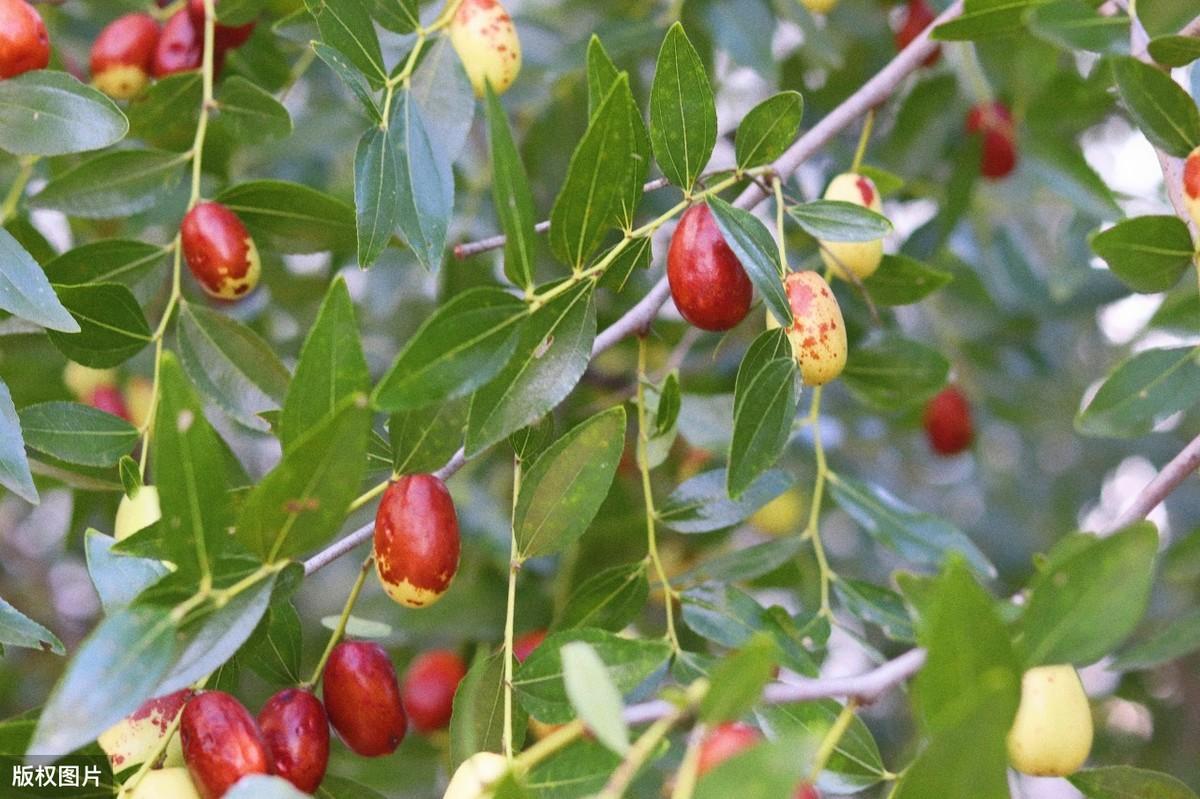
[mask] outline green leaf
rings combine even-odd
[[[108,368],[119,365],[141,351],[151,340],[151,332],[141,309],[132,293],[123,285],[107,283],[56,288],[59,298],[79,326],[80,332],[71,334],[49,329],[48,334],[53,344],[70,359],[93,368]]]
[[[1130,56],[1112,59],[1111,66],[1120,95],[1134,122],[1157,148],[1177,157],[1186,157],[1196,146],[1200,146],[1200,110],[1192,99],[1169,75]]]
[[[413,32],[420,23],[419,14],[418,0],[375,0],[372,4],[372,15],[381,26],[395,33],[404,34]]]
[[[299,434],[290,444],[278,466],[250,491],[244,502],[236,530],[237,539],[266,562],[273,562],[321,546],[340,529],[352,500],[357,496],[365,467],[370,415],[365,395],[351,394],[341,401],[335,410]]]
[[[813,657],[819,657],[829,634],[828,621],[814,617],[794,619],[779,607],[765,608],[752,597],[734,586],[713,583],[690,589],[682,595],[682,617],[687,626],[703,637],[724,647],[741,648],[757,632],[769,632],[777,647],[779,662],[805,676],[815,676],[818,669]]]
[[[783,154],[796,138],[803,115],[804,106],[803,97],[796,91],[787,91],[776,94],[761,102],[748,113],[739,124],[735,140],[736,164],[742,170],[770,163]]]
[[[818,782],[823,790],[837,794],[849,794],[861,792],[881,781],[886,773],[878,746],[868,727],[856,713],[835,747]],[[757,715],[774,737],[801,742],[803,748],[815,751],[833,726],[842,710],[842,705],[832,699],[762,708]]]
[[[635,228],[635,214],[644,192],[644,184],[649,170],[651,155],[651,142],[641,111],[631,93],[623,93],[633,139],[631,156],[626,164],[625,195],[621,203],[620,224],[626,231]],[[625,73],[617,68],[597,36],[593,34],[589,41],[587,57],[588,103],[589,119],[593,118],[609,92]]]
[[[199,70],[195,70],[164,76],[153,81],[144,93],[130,102],[128,111],[131,128],[129,136],[143,140],[152,146],[181,152],[190,148],[193,143],[203,97],[202,77]]]
[[[797,535],[764,542],[722,553],[706,559],[690,571],[672,580],[676,584],[689,585],[710,581],[723,582],[747,581],[771,573],[796,557],[802,547],[802,539]]]
[[[89,574],[106,613],[110,614],[122,607],[130,605],[142,591],[155,583],[169,572],[168,567],[158,560],[118,554],[111,551],[115,541],[111,536],[105,535],[93,529],[86,531],[84,543]]]
[[[360,0],[305,0],[305,5],[317,24],[323,41],[345,55],[376,89],[381,88],[388,78],[379,42],[367,6]]]
[[[1153,582],[1154,564],[1159,541],[1154,524],[1141,522],[1107,538],[1095,539],[1036,575],[1031,585],[1029,601],[1021,618],[1019,642],[1026,656],[1027,666],[1070,663],[1083,665],[1096,661],[1121,643],[1133,630],[1144,614]]]
[[[272,684],[299,684],[303,678],[300,673],[302,632],[300,616],[291,601],[280,601],[272,604],[252,637],[239,652],[238,658],[251,668],[255,673]]]
[[[623,704],[621,694],[611,678],[604,662],[593,647],[582,641],[572,641],[563,645],[560,651],[565,689],[571,704],[578,716],[587,726],[589,732],[616,754],[624,756],[630,750],[629,729],[622,716]]]
[[[231,209],[245,224],[261,247],[267,247],[277,252],[289,254],[322,252],[353,247],[355,242],[355,223],[354,210],[341,200],[301,184],[278,180],[261,180],[242,183],[226,188],[216,199]]]
[[[564,723],[572,720],[573,714],[562,678],[563,669],[560,651],[566,643],[581,641],[591,646],[605,665],[610,679],[620,693],[625,694],[633,690],[665,663],[670,653],[670,646],[663,640],[631,639],[600,630],[581,628],[556,633],[548,637],[523,663],[514,678],[514,687],[520,696],[521,703],[533,716],[548,723]]]
[[[667,179],[686,191],[690,191],[695,181],[707,164],[716,142],[717,124],[714,96],[703,62],[688,38],[681,24],[677,22],[669,30],[659,52],[651,90],[650,111],[650,136],[655,158]]]
[[[564,608],[552,627],[554,631],[578,627],[588,627],[613,631],[619,631],[637,617],[645,606],[649,591],[645,560],[607,568],[589,577],[577,586],[568,599]]]
[[[966,0],[962,14],[957,18],[939,25],[933,32],[933,39],[953,41],[982,40],[1011,35],[1022,31],[1025,27],[1023,17],[1028,9],[1047,0]]]
[[[2,598],[0,598],[0,647],[11,646],[50,652],[61,655],[65,654],[65,649],[62,643],[52,632],[23,614]]]
[[[506,237],[504,252],[504,266],[506,277],[521,289],[531,289],[534,279],[534,265],[537,237],[535,230],[536,219],[529,180],[517,149],[507,117],[495,93],[489,83],[485,101],[493,171],[493,200],[502,230]]]
[[[526,777],[526,787],[541,799],[578,799],[598,794],[622,759],[600,744],[584,738],[569,745],[551,757],[540,762],[530,770]]]
[[[765,472],[772,467],[782,454],[791,435],[798,400],[796,363],[789,350],[784,357],[753,364],[748,356],[738,374],[738,389],[744,389],[735,394],[735,412],[733,434],[728,457],[727,488],[730,498],[736,500]],[[778,339],[771,339],[772,347]],[[747,363],[752,371],[747,373]]]
[[[597,35],[593,34],[589,40],[587,54],[588,117],[593,117],[622,73],[613,61]]]
[[[923,404],[947,384],[951,364],[940,353],[922,344],[889,333],[866,344],[854,347],[841,378],[849,390],[863,403],[881,412],[893,413]]]
[[[178,336],[181,363],[192,382],[204,396],[241,424],[264,433],[269,427],[259,414],[279,409],[287,389],[290,376],[270,345],[249,328],[232,318],[203,306],[183,301],[180,306]]]
[[[59,300],[42,269],[34,259],[8,231],[0,228],[0,309],[44,327],[66,333],[78,333],[81,327]]]
[[[1156,423],[1174,413],[1191,407],[1200,397],[1200,353],[1193,347],[1145,350],[1120,363],[1108,376],[1088,405],[1075,418],[1075,428],[1083,435],[1103,437],[1131,437],[1147,434]]]
[[[423,266],[435,271],[441,263],[454,203],[454,180],[450,162],[439,142],[432,138],[423,118],[421,109],[408,91],[402,91],[394,98],[391,121],[388,132],[395,155],[396,184],[398,192],[398,222],[401,235]]]
[[[864,282],[872,300],[878,305],[891,306],[905,305],[917,302],[949,283],[952,279],[952,275],[928,266],[912,258],[902,255],[885,255],[879,268]]]
[[[437,309],[414,334],[375,390],[374,401],[379,408],[390,411],[413,409],[464,396],[486,384],[504,368],[514,352],[517,340],[518,324],[528,315],[525,304],[500,288],[484,286],[461,292]]]
[[[890,639],[910,644],[916,640],[912,622],[902,597],[889,589],[864,581],[841,577],[833,586],[840,603],[852,614],[863,621],[876,626]]]
[[[628,109],[631,98],[627,76],[621,76],[613,86],[591,119],[585,134],[572,155],[566,176],[551,213],[549,237],[552,251],[564,263],[576,268],[582,267],[606,234],[621,218],[629,164],[633,151],[633,137]]]
[[[1084,50],[1104,54],[1129,53],[1130,27],[1129,17],[1125,15],[1100,16],[1096,9],[1082,0],[1056,0],[1052,2],[1031,6],[1026,16],[1026,21],[1031,32],[1043,40],[1067,50]]]
[[[386,799],[383,794],[349,779],[326,773],[317,791],[312,795],[318,799]]]
[[[711,687],[704,697],[699,710],[700,718],[707,723],[714,724],[738,719],[749,711],[760,700],[763,687],[771,680],[776,666],[777,648],[772,638],[764,633],[758,633],[749,640],[744,647],[720,663],[710,675]]]
[[[391,416],[388,426],[393,462],[393,471],[397,474],[413,474],[433,472],[447,462],[460,447],[469,406],[465,398],[409,411],[402,411]]]
[[[377,127],[371,127],[361,138],[356,151],[354,188],[355,196],[358,262],[364,268],[370,266],[387,247],[399,222],[401,207],[398,167],[398,155],[393,138],[388,131]]]
[[[657,518],[664,526],[681,533],[702,533],[725,529],[746,519],[792,485],[793,480],[782,471],[772,470],[763,474],[735,500],[728,497],[726,470],[718,469],[693,477],[673,491],[657,510]]]
[[[290,115],[285,107],[269,92],[240,76],[234,75],[222,81],[216,100],[219,113],[218,123],[229,128],[231,134],[241,142],[253,144],[268,142],[286,138],[291,135],[293,127]]]
[[[136,709],[152,695],[169,666],[175,651],[176,628],[165,609],[132,607],[120,610],[104,619],[81,644],[43,706],[28,755],[62,756],[95,739],[99,734]]]
[[[131,286],[163,262],[169,250],[162,247],[133,240],[105,239],[80,246],[54,258],[45,265],[46,276],[55,285],[77,285],[113,282]]]
[[[794,795],[797,784],[803,780],[803,771],[813,759],[814,750],[799,750],[795,740],[787,739],[761,743],[720,762],[697,783],[695,799],[726,799],[735,795],[741,799],[777,799]]]
[[[129,122],[113,102],[100,92],[62,71],[36,70],[0,81],[0,148],[15,155],[34,156],[55,156],[105,148],[120,141],[129,130]]]
[[[1193,36],[1165,35],[1157,37],[1151,40],[1148,45],[1148,50],[1154,61],[1165,66],[1176,68],[1185,66],[1200,58],[1200,38]]]
[[[100,219],[116,219],[145,211],[159,204],[179,182],[183,172],[182,168],[187,159],[185,155],[158,150],[120,150],[101,154],[54,178],[28,202],[33,207],[61,211],[69,216]]]
[[[588,527],[607,495],[625,444],[626,416],[624,407],[616,406],[593,416],[572,429],[542,453],[525,474],[514,512],[514,534],[519,555],[528,558],[560,551],[575,541]]]
[[[448,162],[455,162],[462,152],[473,124],[476,101],[475,94],[462,62],[448,36],[438,36],[432,44],[427,43],[410,84],[410,93],[420,106],[422,119],[431,140],[436,141]]]
[[[19,415],[27,446],[59,460],[80,465],[102,467],[113,466],[133,449],[139,438],[138,430],[124,419],[92,407],[72,402],[55,401],[28,406],[22,409]]]
[[[452,770],[476,752],[486,751],[501,752],[504,724],[504,691],[505,673],[503,651],[488,655],[481,649],[460,684],[454,698],[450,729],[450,758]],[[527,716],[522,707],[514,702],[513,715],[513,741],[523,740]]]
[[[1121,221],[1109,229],[1094,234],[1090,239],[1091,248],[1107,263],[1114,274],[1136,292],[1155,293],[1169,290],[1191,265],[1194,252],[1191,236],[1186,224],[1176,215],[1138,217]]]
[[[1167,623],[1160,625],[1159,629],[1147,638],[1117,654],[1116,658],[1106,667],[1114,672],[1150,669],[1192,653],[1200,648],[1200,611],[1192,611]]]
[[[378,105],[372,88],[365,77],[350,61],[345,55],[338,50],[321,42],[313,42],[312,46],[315,53],[354,94],[374,124],[379,124],[382,120],[382,112]]]
[[[596,310],[594,284],[585,280],[538,309],[521,326],[514,354],[497,376],[477,391],[472,398],[466,436],[466,455],[471,457],[545,415],[565,399],[576,386],[589,365],[596,328]]]
[[[913,508],[880,487],[839,475],[830,475],[830,490],[835,502],[878,542],[896,551],[909,563],[931,566],[940,566],[952,552],[960,553],[978,574],[990,578],[996,576],[996,570],[986,557],[962,531],[948,522]]]
[[[850,202],[831,200],[818,200],[788,207],[788,213],[805,231],[814,237],[825,241],[846,242],[864,242],[878,240],[892,231],[892,225],[888,219],[875,211]]]
[[[318,425],[335,412],[348,396],[370,390],[370,376],[360,340],[354,307],[344,279],[339,277],[332,282],[323,302],[316,321],[305,340],[297,367],[287,392],[279,423],[280,440],[286,451],[307,431]]]
[[[791,308],[783,285],[777,245],[773,237],[761,221],[748,212],[730,205],[718,197],[708,199],[708,205],[725,241],[737,258],[772,313],[784,328],[790,327],[792,322]]]
[[[0,484],[7,488],[26,501],[35,505],[39,503],[39,497],[30,472],[18,415],[14,406],[7,384],[0,378]]]
[[[1196,794],[1182,782],[1170,775],[1125,765],[1084,770],[1068,777],[1069,781],[1089,799],[1126,799],[1131,796],[1140,799],[1196,799]]]

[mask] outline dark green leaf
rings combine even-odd
[[[300,667],[302,634],[301,620],[293,604],[289,601],[281,601],[271,605],[255,633],[239,653],[239,659],[243,661],[257,674],[270,683],[280,685],[301,683]]]
[[[448,36],[442,36],[426,46],[421,55],[421,59],[411,81],[410,93],[420,106],[421,116],[430,139],[436,142],[449,163],[457,160],[465,145],[473,122],[476,102],[474,91],[463,65]]]
[[[354,209],[339,199],[301,184],[277,180],[260,180],[233,185],[219,194],[217,200],[227,206],[244,222],[259,244],[281,253],[311,253],[353,247],[355,240],[355,224]]]
[[[843,794],[858,793],[878,783],[886,773],[878,746],[868,727],[856,714],[837,743],[819,780],[821,788],[832,793]],[[842,710],[842,705],[831,699],[765,708],[757,713],[774,737],[799,741],[807,748],[816,749],[828,734]]]
[[[504,251],[504,267],[506,276],[518,287],[528,290],[533,286],[533,272],[537,238],[535,231],[536,220],[531,189],[504,110],[489,83],[486,96],[486,109],[493,170],[493,199],[502,230],[506,236]]]
[[[413,32],[420,23],[418,0],[375,0],[372,4],[372,13],[377,22],[386,29],[399,34],[405,34]]]
[[[45,272],[50,281],[57,285],[76,285],[111,282],[132,285],[163,261],[168,253],[169,249],[133,240],[107,239],[80,246],[56,257],[45,265]]]
[[[906,305],[917,302],[950,282],[953,278],[949,273],[934,269],[912,258],[902,255],[885,255],[877,271],[866,280],[865,285],[871,298],[876,304],[888,306]]]
[[[943,40],[981,40],[1010,35],[1021,31],[1025,28],[1023,18],[1025,11],[1044,0],[966,0],[962,14],[957,18],[939,25],[934,31],[933,38]]]
[[[771,680],[776,664],[777,650],[773,639],[765,633],[759,633],[752,637],[743,648],[720,663],[710,676],[711,687],[700,704],[700,719],[711,724],[735,720],[747,713],[760,699],[763,687]]]
[[[187,71],[157,78],[143,94],[131,101],[128,110],[131,128],[130,135],[153,146],[183,152],[193,144],[203,94],[202,77],[199,71]]]
[[[1141,351],[1120,364],[1111,372],[1090,402],[1075,418],[1075,427],[1080,433],[1091,436],[1128,437],[1142,435],[1150,431],[1156,423],[1174,413],[1191,407],[1200,397],[1200,356],[1194,347]]]
[[[1129,52],[1130,30],[1129,16],[1123,15],[1100,16],[1095,9],[1083,0],[1055,0],[1051,2],[1031,6],[1026,18],[1030,31],[1046,41],[1068,50],[1084,50],[1104,54]]]
[[[1151,56],[1157,63],[1173,68],[1185,66],[1200,58],[1200,38],[1193,36],[1166,35],[1155,38],[1148,43],[1148,50]]]
[[[0,309],[47,328],[68,333],[78,333],[81,328],[56,295],[41,267],[16,239],[6,230],[0,228]]]
[[[739,385],[746,385],[742,394],[735,394],[735,413],[733,435],[728,458],[727,488],[730,498],[736,500],[765,472],[772,467],[782,454],[790,437],[798,400],[796,363],[789,352],[786,356],[758,364],[757,372],[744,376],[739,369]]]
[[[790,327],[792,322],[791,308],[784,289],[777,244],[762,222],[748,212],[730,205],[718,197],[713,197],[708,200],[709,207],[725,241],[736,256],[772,313],[784,328]]]
[[[129,129],[128,121],[118,108],[102,93],[62,71],[36,70],[0,81],[0,148],[15,155],[52,156],[102,149],[120,141]]]
[[[1186,157],[1196,146],[1200,146],[1200,110],[1192,99],[1169,75],[1130,56],[1112,59],[1111,67],[1123,101],[1135,123],[1155,146],[1177,157]]]
[[[389,244],[400,218],[401,207],[399,179],[397,162],[398,156],[393,139],[386,130],[373,126],[361,138],[355,155],[355,200],[357,224],[357,241],[359,265],[364,268],[372,264]]]
[[[59,298],[81,328],[79,333],[65,333],[54,330],[47,331],[50,339],[58,349],[70,359],[93,368],[107,368],[119,365],[141,351],[151,341],[151,332],[141,309],[129,289],[119,284],[107,283],[57,288]]]
[[[824,241],[847,242],[864,242],[877,240],[888,234],[892,228],[890,221],[879,213],[854,203],[835,200],[818,200],[788,207],[788,213],[808,234]]]
[[[604,569],[584,580],[572,593],[552,629],[559,630],[580,627],[587,627],[616,631],[621,630],[639,614],[645,606],[649,590],[645,560]]]
[[[450,161],[439,142],[434,139],[423,118],[421,109],[408,90],[397,94],[393,102],[392,116],[388,132],[395,155],[396,184],[398,193],[398,222],[401,235],[423,266],[435,271],[441,263],[454,202],[454,180]]]
[[[1176,778],[1166,774],[1123,765],[1084,770],[1069,777],[1070,782],[1089,799],[1126,799],[1133,796],[1139,799],[1196,799],[1197,794]]]
[[[472,755],[481,751],[500,752],[502,748],[504,721],[504,684],[505,676],[503,651],[488,655],[481,651],[476,657],[467,674],[460,683],[454,699],[450,730],[450,754],[451,768],[455,768]],[[513,715],[513,741],[523,740],[527,716],[521,707],[514,702]]]
[[[89,529],[85,535],[85,550],[89,574],[106,613],[110,614],[122,607],[130,605],[139,594],[167,574],[169,570],[161,561],[113,553],[111,549],[115,541],[111,536]]]
[[[38,504],[39,497],[31,475],[18,417],[7,384],[0,379],[0,485],[4,486],[31,504]]]
[[[57,459],[70,463],[100,467],[113,466],[133,449],[139,438],[138,431],[126,420],[90,406],[72,402],[55,401],[28,406],[21,410],[19,415],[27,446]]]
[[[380,88],[387,78],[379,42],[367,8],[361,0],[305,0],[306,7],[317,23],[323,41],[341,52],[363,73],[372,86]]]
[[[659,507],[657,513],[658,520],[670,529],[683,533],[703,533],[727,528],[747,519],[756,511],[787,489],[794,481],[784,473],[775,469],[764,473],[735,500],[729,497],[726,489],[727,481],[725,469],[706,472],[689,480],[677,488]]]
[[[37,194],[30,199],[30,206],[58,210],[68,215],[86,218],[113,219],[128,216],[154,207],[178,184],[183,172],[182,168],[187,159],[185,155],[157,150],[119,150],[101,154],[54,178]]]
[[[675,23],[668,32],[659,53],[651,89],[650,112],[650,136],[655,157],[666,177],[673,183],[686,191],[690,190],[707,163],[715,145],[717,133],[717,124],[714,96],[704,65],[680,23]]]
[[[218,119],[221,124],[229,128],[231,133],[243,143],[261,143],[286,138],[292,134],[292,121],[287,109],[268,92],[244,78],[235,75],[224,80],[217,95]]]
[[[796,91],[787,91],[772,96],[755,106],[743,119],[738,127],[735,143],[737,165],[740,170],[771,163],[776,160],[795,140],[803,115],[804,105],[802,96]]]
[[[854,615],[865,622],[878,626],[885,635],[893,640],[908,643],[914,642],[915,638],[912,622],[904,604],[903,598],[891,590],[868,582],[841,577],[834,585],[835,592],[840,602]]]
[[[61,655],[66,653],[62,643],[52,632],[23,614],[2,598],[0,598],[0,647],[11,646],[51,652]]]
[[[1093,235],[1090,240],[1091,248],[1107,262],[1114,274],[1135,291],[1146,293],[1162,292],[1171,288],[1191,265],[1194,252],[1191,235],[1185,223],[1176,215],[1145,216],[1124,220],[1108,229]]]
[[[1107,667],[1111,671],[1115,672],[1153,668],[1189,654],[1200,648],[1200,611],[1193,611],[1160,626],[1154,634],[1119,653]]]
[[[867,344],[853,348],[842,376],[843,382],[860,401],[882,412],[896,412],[923,404],[945,385],[949,375],[950,364],[940,353],[922,344],[894,335],[886,335]]]
[[[345,55],[335,48],[320,42],[313,42],[312,46],[316,54],[354,94],[375,125],[382,121],[382,112],[376,101],[373,90],[366,78],[350,61]]]
[[[412,474],[432,472],[444,465],[459,448],[463,439],[463,432],[469,406],[465,398],[409,411],[401,412],[391,415],[388,426],[393,460],[393,471],[397,474]]]

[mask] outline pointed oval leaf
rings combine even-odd
[[[21,426],[28,446],[45,454],[69,463],[100,467],[113,466],[133,449],[139,438],[139,432],[125,419],[90,406],[72,402],[54,401],[25,407],[20,412]]]
[[[109,98],[63,71],[38,70],[0,81],[0,148],[16,155],[41,156],[55,156],[105,148],[121,140],[129,130],[129,122]]]
[[[714,95],[703,63],[680,23],[676,22],[669,30],[660,49],[651,90],[650,111],[650,137],[655,157],[665,176],[673,183],[686,191],[690,190],[708,162],[716,142],[717,124]]]
[[[739,124],[735,140],[736,162],[739,169],[745,169],[773,162],[784,153],[796,138],[803,115],[804,105],[802,96],[796,91],[785,91],[767,98],[752,109]]]

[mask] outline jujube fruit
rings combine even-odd
[[[521,67],[521,48],[519,39],[511,17],[502,4],[496,0],[462,0],[449,26],[449,38],[462,63],[477,97],[482,97],[489,82],[497,95],[506,91],[516,79]]]
[[[214,202],[204,202],[196,205],[185,215],[181,227],[181,238],[184,256],[191,272],[206,293],[219,299],[232,300],[245,296],[257,286],[261,271],[261,262],[255,243],[239,218],[224,205]]]
[[[261,734],[272,762],[274,773],[287,780],[304,793],[314,794],[324,778],[329,758],[330,741],[328,721],[324,706],[310,691],[298,688],[287,688],[273,695],[260,710],[257,719]]]
[[[829,14],[838,4],[839,0],[801,0],[802,5],[810,12],[816,14]]]
[[[958,388],[952,386],[944,389],[932,398],[926,405],[923,418],[923,424],[930,446],[936,453],[947,456],[955,455],[970,447],[974,435],[970,407],[966,398]]]
[[[702,776],[730,758],[760,743],[763,739],[761,733],[752,726],[738,722],[732,722],[719,725],[708,732],[700,746],[697,768],[697,774]]]
[[[883,257],[883,239],[859,242],[820,241],[822,259],[834,276],[849,280],[847,270],[861,281],[869,277],[878,269]],[[831,182],[824,195],[824,199],[847,202],[866,208],[877,213],[882,213],[881,197],[873,181],[867,176],[851,172],[837,175]]]
[[[793,799],[821,799],[821,795],[817,788],[809,784],[801,784],[796,790]]]
[[[1187,157],[1184,162],[1183,183],[1185,205],[1194,224],[1200,227],[1200,147],[1196,147]]]
[[[67,363],[63,373],[63,380],[64,384],[75,398],[85,403],[97,387],[104,386],[116,386],[118,382],[117,369],[93,369],[72,361]]]
[[[348,747],[360,755],[371,757],[389,754],[397,748],[405,735],[407,724],[394,667],[385,650],[375,643],[343,641],[334,648],[326,666],[323,679],[323,692],[326,710],[331,724]]]
[[[513,649],[513,654],[518,662],[524,662],[535,649],[543,642],[548,632],[544,629],[536,629],[520,635],[514,640]]]
[[[237,48],[244,44],[251,36],[256,25],[254,21],[242,25],[232,26],[217,23],[214,27],[214,48],[223,53],[228,50]],[[205,18],[205,7],[204,0],[189,0],[187,10],[196,28],[200,30],[202,38]],[[214,0],[214,6],[219,6],[219,0]]]
[[[157,487],[152,485],[142,485],[133,492],[132,496],[124,495],[119,503],[114,526],[114,536],[119,542],[162,519],[159,493]]]
[[[1023,675],[1020,705],[1007,738],[1008,756],[1013,768],[1027,774],[1043,777],[1061,777],[1070,775],[1083,766],[1089,756],[1093,738],[1093,727],[1089,703],[1075,669],[1069,665],[1052,665],[1030,669]]]
[[[980,167],[981,174],[986,178],[994,180],[1005,177],[1015,169],[1017,159],[1014,122],[1010,111],[1006,105],[999,101],[976,104],[969,110],[966,126],[968,133],[982,136],[982,143]]]
[[[753,297],[753,286],[741,263],[725,241],[707,204],[697,204],[688,209],[681,218],[672,236],[667,258],[667,273],[673,300],[681,315],[692,324],[707,331],[723,331],[731,329],[744,319],[750,308]]]
[[[87,404],[106,413],[128,420],[130,415],[122,393],[116,386],[102,386],[95,388],[87,399]]]
[[[157,752],[160,742],[192,694],[190,690],[184,689],[168,695],[151,699],[141,705],[136,711],[101,734],[97,740],[98,745],[108,755],[114,774],[141,765]],[[168,766],[182,766],[184,761],[179,736],[175,735],[168,744],[165,754],[164,764]]]
[[[144,429],[149,422],[155,402],[155,393],[153,381],[141,376],[134,376],[128,380],[124,388],[125,403],[129,411],[129,419],[132,424],[139,429]]]
[[[219,799],[242,778],[251,774],[269,774],[271,769],[270,758],[254,718],[236,698],[221,691],[209,691],[192,698],[184,707],[180,728],[184,759],[198,791],[203,799]]]
[[[456,770],[442,799],[479,799],[491,795],[491,789],[507,772],[509,767],[508,760],[501,754],[490,752],[479,752],[466,759]]]
[[[828,283],[815,271],[789,273],[785,281],[785,287],[793,317],[793,323],[786,333],[805,385],[820,386],[836,378],[844,369],[849,351],[845,327],[840,307]],[[767,312],[767,329],[778,328],[779,324],[773,313]]]
[[[435,650],[421,654],[413,660],[406,673],[401,690],[403,706],[415,729],[424,734],[448,727],[452,713],[454,696],[459,684],[467,672],[467,667],[458,655],[448,650]]]
[[[107,25],[100,33],[93,44],[90,57],[90,68],[94,85],[104,93],[118,99],[130,99],[139,95],[149,83],[154,61],[154,55],[160,32],[159,24],[149,15],[142,13],[132,13],[120,17]]]
[[[750,523],[762,531],[775,536],[782,536],[795,532],[803,520],[804,500],[798,490],[788,490],[781,494],[754,513],[750,518]]]
[[[184,10],[180,10],[168,19],[161,31],[155,50],[151,67],[153,76],[161,78],[175,73],[199,69],[203,61],[203,30],[197,28],[189,14]]]
[[[458,568],[460,552],[460,535],[454,503],[444,483],[437,476],[423,474],[403,476],[387,488],[379,504],[374,533],[374,561],[379,580],[392,600],[409,607],[424,607],[436,602],[449,587]]]
[[[50,52],[49,39],[43,20],[33,6],[24,0],[0,0],[0,79],[15,77],[26,72],[45,68],[49,64]]]
[[[186,768],[176,766],[152,770],[145,773],[127,799],[202,799]]]
[[[902,14],[900,27],[895,31],[894,38],[897,51],[903,50],[925,30],[936,19],[933,11],[925,0],[909,0]],[[941,56],[941,47],[939,44],[922,62],[923,66],[930,67],[936,64]]]

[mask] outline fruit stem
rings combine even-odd
[[[679,709],[653,723],[634,743],[624,760],[615,770],[602,791],[596,795],[596,799],[620,799],[650,756],[656,752],[661,742],[675,725],[685,716],[687,711]]]
[[[172,739],[178,732],[181,722],[183,707],[181,706],[162,735],[155,744],[149,755],[139,768],[122,786],[117,799],[121,799],[134,790],[149,771],[156,767],[164,755]],[[203,689],[211,675],[209,675],[195,683],[194,690],[198,691]]]
[[[364,561],[361,567],[344,606],[337,625],[333,631],[327,644],[309,680],[301,686],[310,691],[320,683],[324,671],[333,649],[343,637],[351,614],[363,587],[374,557],[369,555]]]
[[[368,490],[352,501],[347,510],[347,516],[360,509],[384,492],[391,483],[395,476],[394,475]]]
[[[846,703],[821,743],[813,762],[813,765],[808,778],[809,783],[814,785],[853,720],[858,704],[856,699],[851,696]]]
[[[510,558],[504,639],[504,726],[502,732],[503,753],[510,763],[513,759],[513,656],[515,621],[516,583],[521,566],[521,561],[517,545],[515,525],[517,506],[522,484],[522,460],[515,456],[514,463],[512,498],[512,512],[510,528]]]
[[[646,371],[647,338],[643,334],[639,339],[636,403],[637,407],[638,430],[637,459],[641,478],[646,516],[648,554],[655,567],[657,575],[663,587],[667,629],[667,636],[674,653],[678,654],[681,650],[674,623],[674,600],[676,596],[661,560],[657,546],[655,521],[656,515],[651,480],[648,448],[649,442],[645,396],[645,385],[648,379]]]
[[[28,156],[21,159],[19,170],[12,185],[0,206],[0,225],[7,223],[14,214],[26,187],[32,176],[35,166],[39,159],[35,156]]]
[[[544,738],[538,741],[517,756],[515,762],[520,769],[528,771],[546,759],[582,737],[585,731],[585,726],[581,720],[576,719],[556,729]]]
[[[671,795],[671,799],[692,799],[697,781],[701,747],[708,729],[702,722],[695,725],[689,737],[687,748],[677,774],[675,786]]]
[[[776,206],[776,235],[779,258],[780,277],[786,277],[788,270],[788,262],[786,248],[784,217],[785,204],[782,189],[782,182],[778,175],[773,175],[771,184]]]
[[[872,109],[867,112],[865,117],[863,126],[852,163],[850,172],[857,174],[860,170],[872,132],[875,118],[875,111]]]
[[[837,577],[829,565],[819,531],[819,519],[826,481],[829,475],[819,420],[822,389],[819,385],[813,392],[808,421],[812,428],[813,442],[817,473],[814,484],[809,519],[805,529],[802,534],[802,539],[811,539],[820,572],[820,606],[818,615],[826,617],[832,622],[833,618],[830,601],[830,585]]]

